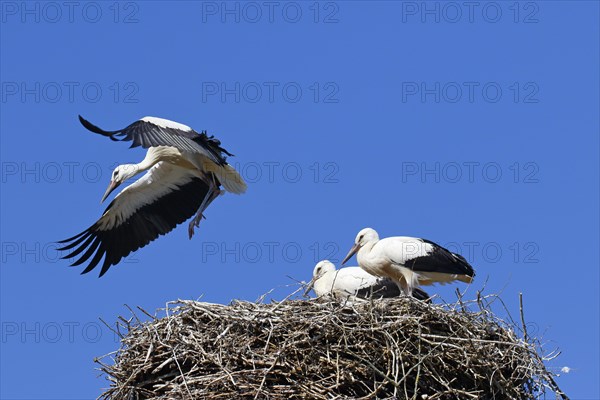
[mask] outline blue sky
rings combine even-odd
[[[123,304],[154,310],[177,298],[227,303],[234,299],[254,300],[273,288],[272,297],[279,300],[297,288],[293,280],[309,280],[315,262],[326,257],[338,262],[346,253],[359,229],[370,225],[383,236],[402,235],[424,237],[464,254],[477,270],[477,278],[465,297],[486,285],[486,293],[500,292],[510,311],[518,316],[518,293],[522,291],[530,333],[542,337],[548,351],[558,348],[563,354],[548,365],[556,372],[566,365],[572,369],[557,380],[573,399],[599,399],[599,77],[599,11],[598,2],[480,2],[470,8],[461,2],[320,2],[230,3],[216,2],[182,2],[175,5],[158,2],[76,2],[1,2],[1,246],[1,399],[92,399],[109,383],[94,369],[93,358],[117,349],[119,343],[97,318],[111,321],[128,313]],[[105,208],[99,201],[117,164],[142,161],[144,151],[88,133],[78,124],[78,113],[104,128],[116,130],[147,114],[172,119],[215,134],[235,157],[230,160],[250,182],[247,195],[224,195],[211,205],[195,239],[188,241],[186,224],[135,253],[99,280],[94,272],[85,276],[58,259],[53,241],[74,235],[93,223]],[[461,284],[427,289],[450,302]]]

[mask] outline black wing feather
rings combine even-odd
[[[415,271],[432,272],[440,272],[450,274],[466,275],[472,277],[476,276],[473,268],[463,256],[451,252],[435,243],[425,239],[419,239],[423,242],[432,245],[433,251],[426,256],[417,257],[407,261],[404,266]]]
[[[68,243],[68,244],[60,248],[60,250],[67,250],[72,248],[78,245],[89,237],[89,235],[87,231],[85,231],[71,238],[62,241],[56,242],[61,244]]]
[[[412,296],[418,300],[425,301],[428,303],[431,303],[431,296],[426,292],[420,288],[419,289],[418,287],[413,289]]]
[[[368,286],[358,289],[355,294],[356,297],[365,299],[372,298],[384,298],[397,297],[401,295],[401,292],[397,284],[388,278],[380,278],[372,285]]]
[[[73,251],[70,254],[70,258],[73,258],[77,256],[84,250],[95,240],[94,236],[90,235],[86,235],[88,236],[85,236],[86,240],[78,247]],[[83,260],[88,259],[91,254],[91,253],[87,255],[87,258],[84,254],[81,258]],[[64,246],[61,250],[65,250]],[[75,265],[79,265],[81,262],[80,263]]]
[[[397,284],[389,278],[378,278],[376,283],[370,286],[359,289],[356,291],[355,296],[359,298],[366,299],[374,298],[375,299],[398,297],[402,295],[402,293]],[[430,297],[425,291],[419,288],[414,288],[412,295],[415,299],[431,302]]]

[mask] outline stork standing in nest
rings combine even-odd
[[[104,255],[100,276],[104,275],[111,266],[119,263],[122,258],[172,230],[178,225],[195,215],[188,227],[188,234],[191,239],[202,218],[207,207],[224,191],[239,194],[246,192],[246,184],[236,170],[226,162],[226,156],[233,156],[221,147],[220,141],[204,132],[198,133],[188,126],[161,118],[145,117],[120,130],[106,131],[92,124],[80,116],[79,120],[86,129],[109,138],[114,141],[132,141],[131,148],[141,146],[148,149],[145,157],[140,163],[120,165],[114,169],[109,185],[102,198],[102,202],[122,183],[142,172],[147,171],[143,176],[121,191],[108,206],[100,219],[89,228],[77,235],[58,243],[66,244],[58,250],[71,250],[64,258],[73,258],[84,252],[72,265],[79,265],[92,258],[82,273],[86,273],[95,268]]]
[[[378,234],[373,228],[365,228],[357,234],[354,245],[341,264],[345,264],[356,252],[359,266],[372,275],[391,278],[406,295],[412,295],[413,291],[420,285],[431,285],[435,283],[449,283],[457,280],[467,283],[471,283],[475,275],[475,271],[465,258],[442,247],[426,239],[399,236],[380,239]]]

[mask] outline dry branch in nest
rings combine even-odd
[[[470,302],[460,301],[453,305],[434,305],[407,298],[399,298],[352,304],[343,304],[327,299],[305,301],[293,300],[269,304],[234,301],[230,306],[191,301],[169,303],[165,317],[144,322],[128,320],[120,350],[97,360],[112,386],[100,397],[106,399],[229,399],[252,398],[284,399],[293,398],[317,399],[374,398],[439,399],[530,399],[542,397],[547,389],[566,399],[545,367],[538,343],[523,332],[522,339],[517,334],[521,328],[498,319],[489,309],[490,296]]]

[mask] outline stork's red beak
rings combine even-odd
[[[359,245],[361,244],[356,243],[350,250],[349,252],[344,259],[343,258],[342,265],[343,265],[356,253],[357,253],[361,246]]]
[[[111,192],[115,190],[120,184],[115,181],[111,180],[109,185],[101,200],[101,203],[105,201],[105,199],[109,196]]]

